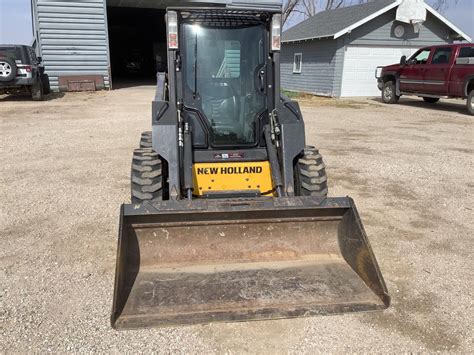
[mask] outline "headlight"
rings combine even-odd
[[[375,72],[375,76],[377,79],[381,77],[382,75],[382,73],[383,67],[377,67]]]

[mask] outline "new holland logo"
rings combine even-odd
[[[197,168],[197,174],[200,175],[205,175],[226,174],[258,174],[262,173],[262,169],[263,170],[261,166],[254,166],[246,167],[248,166],[244,167],[223,167],[217,168],[219,167],[205,168]]]

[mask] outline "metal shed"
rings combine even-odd
[[[281,0],[219,0],[215,1],[203,0],[173,1],[166,0],[32,0],[33,21],[38,53],[42,57],[46,70],[50,77],[52,90],[85,90],[108,89],[128,85],[136,85],[154,80],[154,72],[166,66],[166,42],[164,12],[167,6],[187,6],[200,5],[233,7],[246,6],[276,8],[281,6]]]

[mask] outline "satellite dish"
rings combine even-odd
[[[424,0],[403,0],[401,4],[397,7],[396,20],[405,23],[412,24],[414,28],[415,33],[418,33],[423,23],[426,19],[426,9],[425,5]]]

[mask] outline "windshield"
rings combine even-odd
[[[264,29],[262,25],[257,25],[234,28],[222,27],[207,27],[190,24],[184,24],[185,47],[184,66],[185,81],[184,100],[185,105],[197,108],[206,119],[210,132],[211,145],[254,145],[257,141],[257,120],[260,114],[265,110],[266,104],[263,92],[264,88],[259,86],[259,72],[265,63],[264,52]]]

